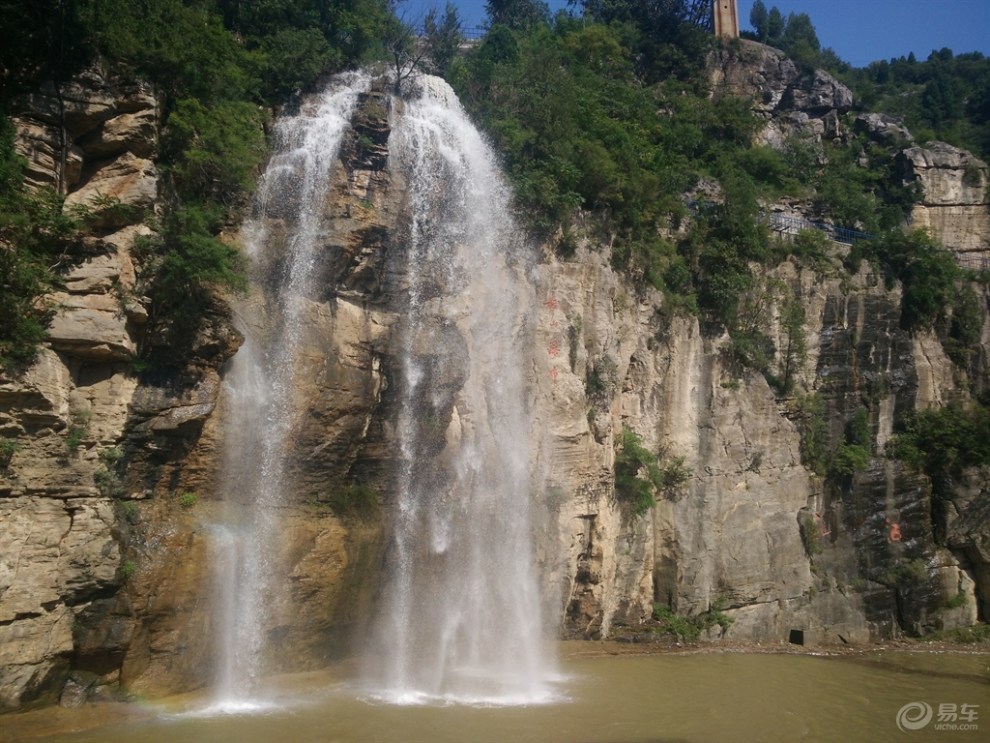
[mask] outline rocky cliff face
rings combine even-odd
[[[941,142],[929,142],[923,147],[916,146],[907,148],[901,153],[901,162],[906,179],[919,181],[923,189],[920,202],[915,206],[911,218],[913,228],[925,228],[944,245],[958,254],[963,263],[977,269],[985,269],[990,261],[990,208],[987,164],[974,157],[971,153]]]
[[[946,500],[934,500],[928,480],[883,457],[883,446],[905,414],[960,399],[985,386],[990,327],[984,310],[982,364],[968,384],[933,335],[910,335],[898,326],[900,294],[867,265],[852,278],[787,262],[764,278],[777,292],[763,310],[778,350],[788,343],[781,311],[785,297],[804,308],[807,353],[795,373],[797,393],[781,396],[761,375],[733,366],[722,338],[705,337],[694,317],[671,317],[661,295],[639,293],[610,268],[609,247],[584,239],[573,257],[562,261],[548,247],[536,274],[542,301],[534,346],[524,364],[536,393],[534,426],[540,441],[538,494],[545,511],[536,536],[540,569],[565,636],[596,637],[636,630],[658,602],[688,616],[719,605],[735,620],[727,634],[735,640],[784,641],[792,628],[819,642],[863,641],[971,623],[990,610],[990,543],[986,473],[970,472]],[[233,402],[223,391],[224,361],[236,350],[240,337],[220,318],[205,324],[196,365],[140,381],[128,369],[146,317],[132,242],[148,229],[115,208],[65,276],[49,345],[23,377],[0,379],[0,433],[22,444],[0,476],[0,709],[60,699],[68,705],[121,684],[150,693],[202,685],[214,647],[209,526],[215,511],[224,421]],[[335,656],[375,606],[395,465],[396,308],[402,292],[404,184],[387,170],[389,119],[402,109],[379,89],[366,95],[332,176],[317,294],[307,299],[306,366],[295,394],[303,411],[288,472],[297,485],[283,520],[286,572],[269,636],[282,668],[318,666]],[[33,97],[18,120],[32,184],[63,185],[71,202],[99,207],[108,195],[143,209],[155,209],[155,100],[146,89],[119,86],[93,73],[58,96]],[[735,93],[756,90],[771,144],[795,129],[835,137],[852,96],[828,76],[802,72],[770,50],[744,45],[750,64],[723,63],[720,81]],[[614,470],[618,436],[625,426],[666,459],[682,456],[691,476],[641,517],[616,499]],[[977,222],[986,211],[986,168],[978,162],[980,189],[965,154],[928,144],[904,150],[905,167],[925,182],[925,212],[967,206]],[[872,445],[868,467],[841,480],[821,478],[803,464],[802,439],[811,428],[835,442],[864,415]],[[328,507],[334,487],[359,477],[382,496],[375,515],[336,515]],[[238,301],[238,313],[253,333],[266,333],[266,298],[260,287]],[[948,210],[927,222],[951,248],[987,252],[986,237],[952,244],[956,223]],[[273,241],[288,239],[277,217],[267,227]]]
[[[823,71],[802,69],[779,50],[748,40],[739,40],[738,46],[731,46],[716,53],[712,69],[712,83],[716,95],[730,95],[752,100],[754,110],[767,124],[757,138],[764,143],[776,147],[782,146],[788,137],[794,134],[819,140],[823,137],[831,139],[841,135],[843,128],[840,117],[852,108],[853,92]]]
[[[560,364],[546,403],[558,470],[551,486],[562,490],[556,536],[567,557],[558,565],[568,598],[565,626],[577,636],[600,636],[648,618],[655,600],[686,616],[703,613],[717,603],[734,619],[729,636],[739,640],[783,641],[791,629],[802,629],[807,641],[862,641],[972,623],[987,595],[976,589],[988,569],[980,553],[987,538],[969,530],[965,549],[942,536],[949,523],[933,507],[928,481],[883,458],[883,447],[900,415],[966,397],[955,381],[959,375],[933,336],[911,337],[899,328],[899,294],[887,290],[871,268],[844,282],[786,263],[774,275],[805,308],[809,354],[799,373],[798,390],[822,403],[817,413],[803,408],[801,395],[780,397],[759,374],[735,369],[722,351],[726,338],[704,338],[693,319],[676,319],[666,327],[658,323],[652,304],[632,297],[603,265],[594,270],[595,256],[582,255],[579,265],[550,263],[546,270],[557,282],[562,325],[579,328],[575,365]],[[619,426],[630,426],[656,451],[684,458],[693,475],[687,484],[661,501],[647,518],[630,517],[615,501],[610,467]],[[841,482],[823,480],[802,464],[802,429],[817,421],[838,438],[859,409],[868,415],[873,456],[866,470]],[[585,379],[596,355],[612,358],[615,385],[605,405],[593,406],[584,396]],[[958,488],[948,510],[972,525],[986,506],[986,491],[976,497],[974,485]],[[776,306],[770,309],[778,341],[784,340]]]
[[[156,144],[157,104],[154,95],[143,86],[114,84],[94,70],[58,91],[48,89],[26,100],[17,118],[18,148],[29,161],[28,184],[51,187],[68,194],[67,204],[88,209],[95,228],[63,272],[63,289],[47,299],[56,307],[50,330],[50,342],[41,350],[36,363],[21,376],[0,378],[0,431],[19,445],[0,476],[0,709],[50,698],[61,690],[70,666],[86,668],[89,660],[82,636],[85,619],[101,603],[117,593],[125,577],[119,533],[119,481],[110,474],[117,460],[137,382],[128,368],[147,314],[141,299],[133,256],[134,238],[149,231],[137,222],[141,213],[156,208],[157,172],[152,160]],[[118,646],[106,642],[91,644],[99,670],[112,668]]]
[[[57,89],[50,87],[21,101],[17,117],[17,148],[28,161],[27,186],[52,188],[65,194],[65,204],[89,225],[76,250],[59,265],[60,289],[42,300],[54,307],[47,341],[34,364],[21,375],[0,377],[0,432],[18,446],[0,470],[0,709],[61,700],[70,704],[117,687],[126,653],[145,648],[137,619],[146,608],[130,599],[137,583],[133,538],[163,539],[172,527],[151,496],[173,493],[180,485],[174,470],[215,408],[220,384],[216,369],[236,348],[238,340],[224,322],[207,323],[198,347],[213,346],[199,357],[200,365],[162,379],[140,382],[132,364],[141,343],[154,342],[147,332],[148,303],[135,241],[148,235],[158,209],[159,174],[155,162],[159,116],[157,99],[145,85],[110,78],[95,67]],[[174,594],[168,594],[169,614],[182,604]],[[183,464],[195,474],[195,457]]]

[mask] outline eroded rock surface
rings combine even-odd
[[[964,263],[978,270],[985,268],[990,257],[990,199],[988,195],[988,166],[970,153],[942,142],[928,142],[923,145],[907,148],[901,154],[901,165],[906,178],[919,181],[923,192],[920,201],[914,208],[911,217],[913,227],[926,229],[941,243],[958,254]]]

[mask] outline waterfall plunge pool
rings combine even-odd
[[[54,709],[0,717],[4,741],[63,741],[77,743],[163,743],[167,741],[261,743],[341,742],[409,743],[484,742],[538,743],[766,741],[982,741],[990,727],[990,682],[987,653],[936,652],[879,650],[841,655],[704,651],[642,655],[625,648],[586,643],[564,643],[560,700],[537,705],[495,706],[433,703],[405,705],[382,703],[349,682],[343,670],[279,677],[267,700],[271,705],[247,715],[208,709],[210,704],[194,693],[147,703],[93,705],[76,710]],[[929,723],[923,723],[926,706],[933,713]]]

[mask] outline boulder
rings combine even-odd
[[[855,116],[854,129],[858,132],[864,133],[870,138],[879,143],[891,146],[902,146],[906,143],[913,143],[914,139],[912,135],[900,119],[880,113],[866,113]]]
[[[157,131],[157,113],[152,107],[133,113],[123,113],[105,122],[99,127],[79,140],[78,146],[87,159],[103,159],[116,156],[128,151],[141,158],[151,158],[155,155]]]
[[[78,357],[100,361],[125,361],[131,359],[136,351],[136,345],[127,328],[127,318],[118,298],[108,294],[87,294],[83,295],[56,293],[51,297],[59,307],[49,326],[49,338],[52,348]]]
[[[88,168],[84,175],[84,184],[66,198],[66,207],[78,206],[93,212],[94,226],[104,228],[119,228],[135,222],[134,210],[152,210],[157,197],[158,171],[153,162],[139,157],[131,152],[126,152],[112,160],[100,162]],[[114,208],[117,204],[132,207],[131,211]]]

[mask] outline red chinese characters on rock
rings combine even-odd
[[[902,534],[900,525],[897,521],[889,524],[888,542],[892,543],[895,542],[900,542],[902,538]]]
[[[547,347],[548,356],[552,359],[558,357],[560,353],[560,348],[558,339],[551,339]],[[550,294],[544,304],[544,307],[553,313],[559,308],[559,303],[554,295]],[[559,373],[556,368],[549,369],[549,375],[552,382],[556,383]],[[557,328],[559,324],[556,318],[551,316],[549,323],[549,328]]]

